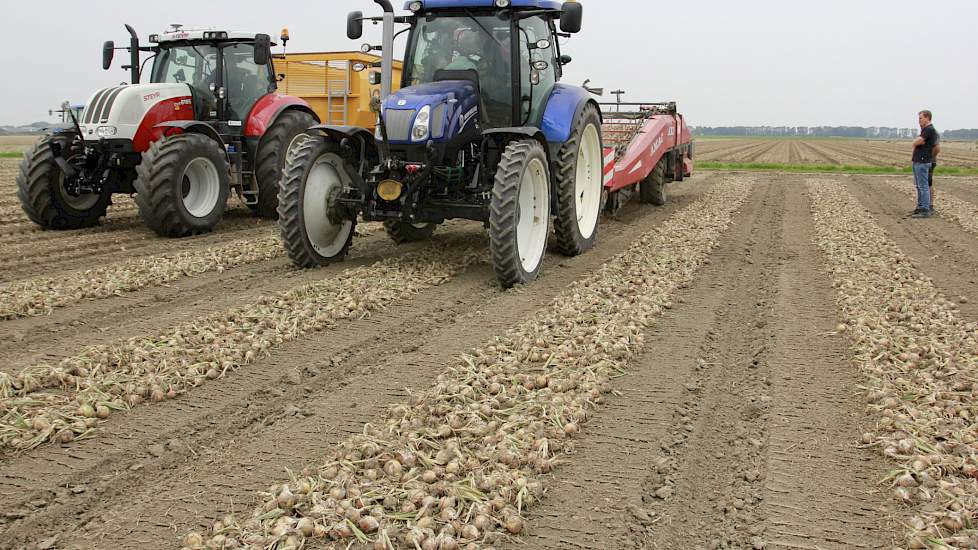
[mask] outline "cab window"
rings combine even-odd
[[[550,23],[542,17],[531,17],[520,21],[520,75],[522,104],[521,108],[522,124],[530,124],[541,119],[543,110],[556,81],[556,72],[555,49]],[[533,64],[537,62],[545,62],[547,66],[543,69],[534,69]]]
[[[255,103],[262,97],[274,89],[269,67],[254,64],[254,46],[249,44],[235,44],[224,47],[224,82],[230,111],[228,115],[230,120],[244,120],[249,114]]]

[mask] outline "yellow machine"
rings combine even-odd
[[[322,52],[318,53],[289,53],[275,56],[275,70],[286,76],[279,84],[279,91],[287,95],[301,98],[308,102],[324,124],[355,126],[371,128],[375,125],[376,115],[370,108],[371,96],[380,96],[380,84],[370,85],[370,73],[380,70],[372,68],[372,64],[379,63],[380,57],[359,52]],[[393,84],[395,90],[399,88],[403,63],[395,60]]]

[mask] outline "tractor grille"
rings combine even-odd
[[[97,124],[108,118],[111,109],[116,99],[125,87],[117,87],[113,88],[107,88],[100,91],[94,96],[91,102],[86,108],[83,118],[83,122],[87,124]]]
[[[444,134],[446,103],[441,103],[433,110],[431,121],[431,134],[433,138],[438,139],[442,138]]]
[[[387,129],[388,139],[392,141],[408,141],[410,138],[410,133],[415,114],[415,109],[387,109],[385,113],[385,121]]]

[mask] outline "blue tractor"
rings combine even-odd
[[[585,88],[559,83],[564,67],[572,58],[561,53],[558,40],[581,30],[582,6],[575,1],[535,0],[417,0],[405,4],[411,15],[396,16],[389,0],[373,0],[384,9],[384,17],[366,18],[358,11],[348,17],[348,37],[361,38],[363,21],[383,22],[383,45],[364,45],[363,51],[381,50],[380,72],[371,72],[369,81],[380,84],[380,95],[374,103],[379,116],[376,131],[340,126],[316,126],[307,132],[310,138],[291,150],[280,188],[279,213],[284,246],[295,265],[311,268],[341,259],[347,254],[358,218],[383,222],[390,236],[398,243],[427,239],[447,219],[481,220],[489,230],[491,265],[504,288],[536,279],[552,232],[558,252],[570,256],[581,254],[594,246],[603,197],[603,149],[600,108]],[[406,25],[408,34],[401,89],[391,94],[393,46],[397,24]]]

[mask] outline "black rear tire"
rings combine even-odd
[[[317,124],[316,118],[304,111],[290,110],[281,114],[263,136],[256,154],[255,173],[258,189],[258,203],[248,206],[255,214],[268,219],[278,219],[278,196],[279,188],[288,155],[297,139],[304,134],[306,130]]]
[[[567,256],[577,256],[592,248],[597,238],[600,213],[601,192],[603,188],[603,153],[600,115],[596,107],[589,103],[577,115],[569,138],[560,148],[551,166],[554,181],[557,209],[554,226],[557,251]],[[591,184],[597,187],[585,201],[596,200],[593,213],[587,207],[585,212],[579,212],[577,180],[579,159],[591,163],[584,168],[595,179]],[[593,127],[597,136],[596,152],[591,152],[593,158],[587,159],[580,158],[584,137],[589,127]],[[586,216],[587,220],[578,220]],[[581,228],[582,223],[586,229]]]
[[[639,183],[639,199],[641,203],[659,206],[665,205],[667,200],[666,189],[665,158],[662,158],[657,164],[653,170],[644,180]]]
[[[338,155],[339,146],[329,138],[314,137],[300,145],[286,166],[278,197],[279,226],[284,248],[295,267],[310,268],[326,265],[344,260],[350,249],[357,221],[355,215],[333,220],[329,217],[338,214],[329,210],[329,195],[342,191],[346,181],[331,182],[335,189],[325,190],[323,201],[311,201],[307,210],[307,198],[315,195],[313,187],[325,184],[321,181],[331,175],[343,180],[350,178],[348,172],[353,169]],[[321,234],[315,234],[316,222],[328,219],[332,226],[320,225]],[[307,212],[317,219],[306,220]]]
[[[160,236],[179,238],[209,232],[222,220],[230,189],[229,165],[225,151],[217,141],[203,134],[186,133],[160,139],[152,144],[137,169],[136,192],[135,200],[141,217],[146,224]],[[205,194],[198,205],[190,198],[199,188],[194,185],[202,185]],[[202,179],[194,178],[195,170],[191,168],[192,162],[194,167],[200,167],[209,175]]]
[[[506,288],[531,282],[536,279],[541,269],[546,249],[546,239],[549,232],[550,181],[546,155],[541,144],[534,139],[510,142],[501,156],[495,177],[490,208],[490,250],[492,267],[501,285]],[[539,178],[545,178],[545,184],[526,202],[532,205],[532,209],[527,211],[521,208],[521,193],[523,185],[539,186]],[[520,222],[525,219],[537,222],[528,233],[537,236],[529,239],[520,233]],[[537,185],[529,183],[526,177],[534,177],[530,170],[542,171],[536,175]],[[520,240],[528,244],[521,251]]]
[[[16,178],[18,198],[26,215],[29,219],[43,228],[60,230],[79,229],[98,225],[100,218],[106,215],[106,211],[111,199],[111,192],[104,190],[98,195],[83,195],[77,198],[69,195],[63,186],[65,176],[55,161],[55,156],[49,143],[57,140],[63,151],[67,151],[67,155],[82,154],[77,146],[71,147],[72,138],[68,136],[47,136],[38,141],[25,155]]]
[[[415,225],[410,223],[398,220],[391,220],[384,222],[385,230],[392,241],[399,245],[414,242],[418,242],[428,240],[433,235],[437,228],[437,224],[432,223]]]

